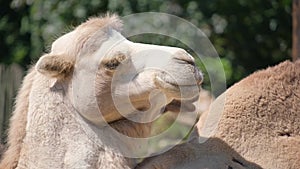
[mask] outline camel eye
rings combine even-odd
[[[121,63],[123,61],[127,58],[123,53],[119,53],[115,55],[112,58],[106,59],[103,61],[103,63],[106,69],[111,70],[115,70]]]
[[[120,60],[114,59],[109,61],[105,63],[104,62],[105,67],[110,70],[113,70],[117,68],[121,62],[118,61]]]

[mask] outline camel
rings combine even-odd
[[[8,148],[1,158],[0,169],[21,169],[76,168],[85,169],[94,168],[105,169],[134,168],[138,163],[139,152],[143,152],[145,147],[132,142],[130,138],[146,138],[149,134],[153,119],[168,110],[168,104],[174,109],[180,109],[190,112],[196,110],[192,103],[197,99],[203,74],[196,68],[193,58],[184,50],[180,48],[137,43],[131,42],[121,35],[122,23],[115,14],[102,17],[90,18],[70,32],[60,37],[53,42],[50,52],[43,55],[28,72],[18,93],[15,109],[11,118],[8,134]],[[184,100],[184,104],[177,104]],[[130,153],[135,153],[132,157]]]
[[[190,142],[179,145],[167,152],[158,156],[152,157],[147,159],[136,168],[142,169],[149,169],[153,168],[166,169],[226,169],[298,169],[300,165],[300,70],[300,61],[293,63],[288,60],[273,67],[258,71],[249,76],[232,86],[216,99],[212,104],[209,111],[206,112],[201,116]],[[221,117],[213,116],[219,113],[220,111]],[[219,124],[214,129],[214,124]]]

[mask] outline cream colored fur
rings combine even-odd
[[[124,139],[112,132],[113,127],[117,132],[129,137],[142,138],[149,136],[151,123],[136,123],[126,119],[119,113],[114,104],[112,97],[113,92],[125,97],[128,92],[118,86],[125,86],[121,78],[126,78],[128,73],[133,73],[129,68],[143,69],[146,60],[143,56],[143,50],[147,49],[147,54],[152,51],[164,51],[150,56],[160,58],[160,64],[172,75],[156,70],[139,72],[135,80],[125,79],[129,86],[136,90],[128,91],[130,100],[135,108],[155,110],[148,112],[141,116],[142,119],[149,119],[153,114],[162,113],[159,110],[165,106],[180,95],[178,86],[182,86],[186,91],[183,96],[187,99],[197,96],[198,86],[202,80],[193,63],[193,58],[183,50],[178,48],[135,43],[125,40],[108,53],[101,53],[109,49],[110,45],[116,42],[114,38],[124,38],[117,32],[121,26],[120,20],[115,16],[109,16],[102,18],[93,18],[79,26],[74,30],[57,39],[52,45],[51,52],[42,56],[23,81],[23,85],[17,96],[16,107],[10,122],[7,151],[3,155],[0,165],[0,169],[45,169],[52,168],[105,169],[134,168],[137,163],[135,158],[126,158],[120,150],[127,150],[127,152],[138,152],[141,146]],[[79,93],[84,94],[91,88],[95,87],[95,93],[82,98],[75,104],[76,91],[73,82],[83,82],[84,88]],[[103,126],[98,124],[102,120],[94,121],[92,117],[100,117],[100,112],[96,111],[88,112],[81,112],[95,106],[93,110],[100,110],[105,119],[109,124]],[[152,91],[161,91],[160,95],[156,93],[154,98],[161,98],[163,92],[166,96],[166,100],[155,100],[150,104],[149,98]],[[115,69],[120,66],[118,80],[122,82],[112,86],[112,76],[119,72]],[[96,97],[97,104],[92,104],[84,101]],[[96,77],[95,81],[84,81],[87,79],[81,79],[73,81],[75,77],[87,78],[89,80],[95,80],[89,77]],[[134,109],[134,113],[130,111],[125,115],[134,115],[140,111]],[[170,77],[176,76],[176,82]],[[89,69],[96,65],[96,69]],[[123,108],[127,110],[127,103]],[[75,71],[80,67],[80,72]],[[155,109],[150,108],[154,104]]]

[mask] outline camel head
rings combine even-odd
[[[146,122],[151,120],[159,114],[168,110],[177,111],[181,110],[186,111],[194,111],[194,106],[190,103],[197,99],[200,90],[199,86],[202,81],[202,74],[196,67],[193,57],[184,50],[180,48],[137,43],[132,42],[128,40],[120,34],[121,22],[116,16],[109,16],[102,18],[92,18],[77,27],[72,31],[58,38],[52,45],[51,52],[41,57],[36,65],[37,71],[53,80],[53,85],[62,84],[66,90],[67,96],[82,116],[95,123],[100,123],[103,119],[109,122],[115,121],[123,118],[138,117]]]

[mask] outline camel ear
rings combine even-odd
[[[36,65],[36,70],[42,74],[49,77],[60,78],[64,78],[71,74],[72,73],[74,66],[74,60],[69,57],[68,56],[63,54],[59,55],[51,54],[45,54],[45,55],[41,57],[38,61]]]

